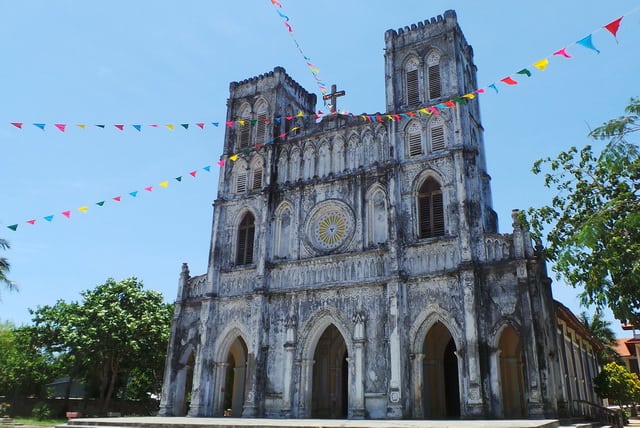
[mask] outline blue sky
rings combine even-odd
[[[78,300],[80,291],[92,288],[110,278],[135,276],[173,302],[182,261],[189,263],[193,276],[206,272],[213,204],[216,195],[224,129],[209,124],[225,120],[229,83],[267,72],[279,65],[308,90],[320,94],[313,78],[269,0],[218,2],[199,0],[187,2],[32,0],[2,3],[0,14],[0,174],[0,236],[9,240],[13,248],[4,254],[12,264],[11,277],[20,286],[20,293],[1,292],[0,319],[22,324],[31,321],[27,309],[63,300]],[[551,64],[514,87],[499,86],[500,94],[488,93],[480,97],[489,172],[492,177],[493,200],[503,234],[511,231],[511,209],[545,204],[551,197],[530,169],[535,159],[554,155],[572,145],[586,145],[588,130],[621,113],[629,98],[640,95],[638,84],[640,25],[639,0],[618,0],[613,2],[565,0],[542,5],[538,2],[405,0],[391,2],[282,0],[283,12],[290,17],[296,40],[320,71],[321,79],[346,91],[338,106],[355,113],[384,111],[384,33],[454,9],[467,40],[474,48],[479,84],[484,87],[548,56]],[[573,289],[554,280],[554,296],[576,312],[580,309]],[[576,45],[569,47],[570,60],[549,55],[591,33],[600,54]],[[616,42],[610,34],[596,29],[625,14]],[[130,124],[176,124],[176,130],[146,127],[139,133]],[[207,122],[205,129],[183,129],[178,124]],[[65,134],[52,127],[54,123],[69,124]],[[25,122],[23,131],[11,126],[9,122]],[[44,133],[32,123],[48,123]],[[114,129],[113,124],[128,124],[124,131]],[[164,180],[172,181],[167,189],[157,187]],[[90,125],[84,130],[73,126],[78,122]],[[16,233],[5,226],[20,223]],[[70,220],[59,213],[72,209]],[[55,213],[51,224],[42,218]],[[76,208],[90,206],[85,215]],[[110,199],[122,194],[120,204]],[[108,124],[104,131],[93,125]],[[135,199],[127,193],[141,191]],[[200,169],[211,164],[211,173]],[[101,209],[94,203],[107,200]],[[196,179],[188,174],[199,169]],[[142,191],[151,184],[154,192]],[[34,226],[24,222],[36,218]]]

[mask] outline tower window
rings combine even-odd
[[[250,146],[250,137],[251,133],[250,118],[250,108],[247,103],[241,110],[238,121],[237,130],[237,140],[238,148],[245,148]]]
[[[418,202],[419,238],[428,238],[444,235],[444,215],[442,191],[438,182],[434,179],[429,176],[419,189]]]
[[[429,99],[434,99],[438,98],[442,96],[441,75],[440,59],[440,55],[436,52],[432,52],[427,58],[428,84],[428,91]]]
[[[255,218],[251,213],[247,213],[243,218],[238,229],[238,234],[236,258],[236,265],[244,265],[253,263],[253,253],[255,229]]]
[[[422,133],[422,129],[419,123],[414,121],[407,128],[407,144],[408,156],[411,157],[419,156],[423,154]]]
[[[436,118],[432,119],[429,130],[430,130],[430,141],[431,151],[433,152],[445,149],[445,140],[444,125],[443,120],[439,117]]]
[[[247,173],[245,172],[240,172],[236,177],[236,193],[242,193],[246,192],[247,187]]]
[[[415,58],[410,59],[405,66],[405,77],[406,99],[408,105],[415,105],[420,103],[419,74],[418,72],[419,64],[418,60]]]
[[[254,190],[260,190],[263,186],[263,166],[261,161],[257,161],[253,166],[252,170],[252,174],[251,189]]]

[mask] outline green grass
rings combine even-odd
[[[13,418],[13,424],[17,424],[30,425],[46,427],[53,427],[57,425],[65,424],[67,421],[67,419],[55,419],[39,420],[35,419],[17,418]]]

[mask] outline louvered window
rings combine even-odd
[[[436,52],[432,52],[427,58],[428,91],[429,99],[434,99],[438,98],[442,96],[441,78],[440,55]]]
[[[266,122],[267,118],[267,113],[261,113],[257,115],[256,132],[256,139],[255,146],[261,145],[265,143],[266,130],[267,124]]]
[[[445,149],[444,126],[438,125],[439,126],[434,126],[430,128],[431,146],[431,150],[435,152],[436,151]]]
[[[421,126],[416,122],[412,122],[407,128],[407,144],[408,156],[411,157],[419,156],[423,154],[422,133]]]
[[[252,190],[258,190],[262,188],[263,178],[263,170],[262,166],[256,166],[253,172],[252,183]]]
[[[426,238],[440,236],[444,236],[444,213],[442,192],[439,184],[432,178],[428,178],[419,189],[418,202],[419,234],[419,238]]]
[[[243,120],[239,124],[239,148],[245,148],[250,146],[250,136],[251,128],[249,120]]]
[[[247,176],[246,172],[241,172],[243,173],[239,173],[236,177],[236,193],[242,193],[246,192],[247,180]]]
[[[244,265],[253,263],[253,253],[255,229],[255,221],[254,217],[251,213],[247,213],[241,222],[238,229],[238,237],[236,259],[236,265]]]
[[[418,78],[418,70],[414,70],[407,72],[406,76],[407,94],[407,105],[415,105],[420,103],[419,85]]]

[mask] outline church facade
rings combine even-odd
[[[372,121],[337,113],[315,120],[316,96],[307,92],[278,66],[271,72],[230,85],[227,120],[236,123],[225,131],[224,156],[241,155],[222,166],[214,213],[208,271],[194,277],[183,264],[168,352],[160,415],[296,418],[555,418],[567,401],[563,372],[558,362],[558,327],[546,265],[514,211],[512,233],[499,234],[492,204],[478,100],[470,99],[434,114],[404,114],[396,120]],[[442,103],[473,91],[477,86],[473,52],[460,29],[453,10],[444,15],[385,34],[385,83],[387,115],[406,112]]]

